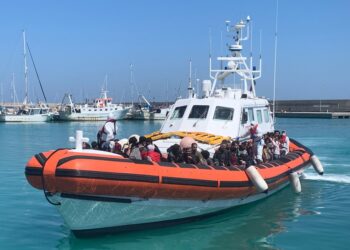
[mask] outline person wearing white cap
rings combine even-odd
[[[251,138],[253,141],[253,148],[255,159],[256,159],[258,163],[260,163],[264,160],[262,158],[263,148],[264,144],[263,135],[259,127],[257,122],[252,122],[251,125],[250,132]]]
[[[118,130],[118,126],[116,124],[116,119],[114,114],[113,113],[109,113],[108,117],[106,122],[99,132],[97,137],[100,149],[108,151],[110,150],[110,142],[113,141]]]

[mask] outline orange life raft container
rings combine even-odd
[[[234,166],[228,167],[214,167],[205,165],[181,164],[166,162],[157,163],[146,160],[130,160],[116,154],[104,154],[94,151],[85,152],[66,149],[59,149],[54,151],[50,151],[37,154],[28,161],[25,170],[25,174],[28,181],[33,187],[52,193],[87,195],[122,197],[130,197],[176,199],[205,200],[239,198],[258,192],[243,167]],[[277,160],[255,166],[258,172],[268,185],[269,190],[275,189],[286,182],[290,173],[300,171],[308,165],[313,154],[311,150],[290,138],[290,152],[285,156]]]

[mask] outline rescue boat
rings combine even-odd
[[[203,164],[191,164],[167,162],[154,162],[147,160],[132,160],[113,153],[82,148],[82,143],[88,141],[80,130],[76,132],[74,149],[65,148],[38,153],[29,160],[25,169],[26,178],[33,187],[43,190],[47,201],[56,206],[69,228],[78,236],[141,229],[190,221],[213,215],[234,207],[266,198],[290,184],[297,193],[301,193],[300,174],[311,164],[319,174],[323,174],[323,166],[311,150],[295,140],[290,139],[289,153],[277,160],[249,166],[210,166]],[[189,79],[188,98],[176,100],[160,130],[148,135],[165,155],[171,145],[178,143],[185,137],[192,137],[198,144],[198,148],[209,151],[213,155],[215,148],[224,140],[246,140],[249,136],[249,127],[253,122],[258,124],[260,135],[274,131],[274,120],[271,114],[268,101],[255,95],[255,80],[261,76],[261,58],[259,70],[246,64],[246,58],[241,55],[242,46],[241,42],[248,39],[242,33],[243,28],[249,27],[249,17],[246,22],[242,21],[233,26],[228,25],[227,30],[234,33],[234,44],[229,46],[230,56],[217,58],[228,66],[223,69],[213,69],[210,59],[210,80],[203,81],[203,96],[197,96]],[[234,73],[241,77],[243,84],[242,88],[224,86],[216,88],[217,81],[221,81]]]

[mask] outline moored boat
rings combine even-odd
[[[106,90],[102,90],[101,97],[95,99],[93,105],[86,104],[80,105],[76,105],[73,103],[72,98],[70,94],[66,94],[63,99],[61,107],[58,113],[59,113],[58,120],[67,121],[102,121],[107,119],[109,113],[113,113],[116,120],[126,119],[126,115],[130,108],[125,106],[121,104],[116,104],[112,103],[112,98],[108,97]],[[64,104],[63,102],[67,99],[68,103]]]
[[[140,102],[140,104],[135,106],[135,105],[130,109],[126,116],[126,119],[137,120],[165,120],[171,108],[167,107],[158,107],[156,108],[142,95],[139,96]],[[145,105],[142,105],[142,99],[145,103]]]
[[[23,30],[23,44],[24,66],[25,92],[25,97],[22,105],[15,109],[11,108],[11,110],[5,108],[0,114],[0,122],[45,122],[53,120],[53,113],[48,106],[45,94],[37,71],[30,51],[29,46],[26,40],[25,32]],[[28,86],[28,77],[27,56],[27,49],[28,49],[34,66],[45,102],[41,103],[42,102],[35,104],[29,103]],[[14,74],[13,76],[12,83],[14,91],[14,96],[16,96],[15,92],[14,83]]]
[[[27,164],[25,172],[28,182],[34,187],[43,190],[48,201],[56,206],[69,228],[78,236],[83,236],[114,231],[132,230],[185,222],[213,215],[233,207],[266,198],[290,184],[296,192],[301,192],[301,187],[299,177],[306,167],[312,164],[319,174],[323,174],[323,167],[311,150],[290,138],[289,152],[279,159],[242,166],[238,165],[223,166],[219,165],[177,163],[165,161],[155,162],[148,160],[132,160],[113,153],[82,148],[82,144],[88,140],[83,137],[82,131],[77,131],[75,149],[60,149],[40,153],[32,157]],[[217,147],[225,140],[244,141],[248,139],[252,124],[257,124],[261,134],[274,132],[274,124],[267,99],[255,96],[255,80],[261,77],[261,59],[259,69],[254,69],[252,65],[248,66],[245,57],[241,56],[242,42],[248,38],[243,35],[243,29],[250,23],[248,18],[246,23],[242,21],[227,29],[235,34],[234,44],[229,46],[230,56],[217,58],[228,65],[224,68],[214,70],[210,61],[210,76],[213,81],[207,79],[203,83],[203,97],[196,96],[190,80],[188,98],[176,100],[160,130],[148,135],[165,156],[170,145],[179,144],[185,139],[189,137],[196,141],[200,149],[209,151],[212,156]],[[243,83],[242,87],[222,85],[220,89],[216,87],[218,81],[222,81],[234,73],[240,76]]]

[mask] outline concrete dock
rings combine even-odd
[[[350,119],[350,99],[340,99],[338,100],[280,100],[276,101],[276,117],[287,118],[312,118],[335,119]],[[272,105],[272,102],[269,103]]]

